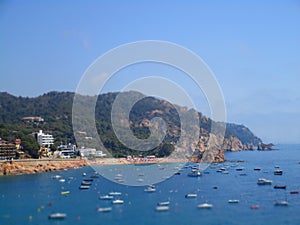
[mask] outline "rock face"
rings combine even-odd
[[[16,161],[4,162],[0,164],[0,175],[7,175],[26,174],[30,174],[42,172],[49,172],[66,169],[76,168],[88,165],[88,163],[84,160],[67,160],[69,161],[63,160],[30,160],[26,161]]]
[[[274,150],[276,149],[272,146],[275,146],[271,143],[268,144],[260,143],[259,142],[257,150]]]

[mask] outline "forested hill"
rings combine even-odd
[[[55,138],[56,145],[63,143],[75,143],[72,127],[72,108],[74,93],[68,92],[50,92],[40,96],[32,98],[26,97],[17,97],[4,92],[0,92],[0,137],[7,140],[20,136],[24,137],[26,135],[41,129],[52,133]],[[135,135],[140,138],[147,138],[149,134],[149,128],[146,122],[155,116],[161,116],[170,126],[163,145],[154,150],[153,154],[164,155],[168,154],[168,148],[163,148],[168,144],[176,142],[180,134],[180,125],[177,111],[170,103],[151,97],[147,97],[136,104],[131,111],[130,118],[131,127]],[[117,139],[110,123],[111,117],[110,115],[112,104],[118,93],[106,93],[98,96],[96,107],[96,122],[98,131],[103,142],[106,148],[110,149],[114,155],[122,155],[131,150],[123,146]],[[231,124],[227,124],[226,134],[223,146],[223,150],[233,150],[254,149],[262,141],[257,137],[246,127],[242,125]],[[201,136],[205,137],[209,135],[211,125],[213,121],[199,113],[201,132]],[[42,117],[45,122],[29,122],[23,119],[30,116]],[[181,110],[186,110],[183,106]]]

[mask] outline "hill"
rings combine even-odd
[[[17,97],[1,91],[0,96],[0,137],[7,140],[21,137],[23,141],[31,143],[25,150],[32,151],[33,146],[32,139],[28,138],[28,134],[42,130],[52,133],[55,138],[56,147],[62,143],[75,143],[75,139],[72,126],[72,108],[74,93],[68,92],[50,92],[34,98],[22,97]],[[119,141],[115,134],[111,124],[111,113],[112,105],[118,93],[106,93],[98,96],[96,103],[95,116],[96,120],[97,130],[104,145],[113,155],[117,157],[129,154],[154,154],[161,157],[169,155],[173,150],[173,144],[179,141],[181,128],[178,110],[190,113],[197,113],[182,107],[174,106],[168,102],[151,97],[147,97],[135,104],[130,113],[130,127],[135,136],[141,139],[149,138],[150,133],[149,122],[153,117],[162,117],[168,125],[167,134],[162,144],[148,152],[133,151],[125,146]],[[258,144],[263,141],[254,135],[248,128],[242,125],[217,123],[208,118],[200,113],[198,113],[201,130],[200,128],[199,142],[191,144],[194,146],[181,146],[185,148],[191,148],[196,155],[201,158],[208,147],[208,141],[209,135],[219,147],[211,157],[215,157],[214,161],[224,161],[223,150],[238,150],[255,149]],[[226,125],[225,140],[219,144],[218,134],[211,134],[211,126],[220,127]],[[41,117],[45,121],[28,121],[23,117]],[[87,96],[82,96],[87,105],[91,97]],[[139,93],[133,92],[129,92],[128,95],[142,95]],[[90,134],[83,131],[84,137],[88,139]]]

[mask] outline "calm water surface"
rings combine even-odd
[[[169,179],[156,185],[156,193],[144,193],[145,187],[130,187],[114,183],[101,177],[94,180],[89,190],[82,190],[78,188],[83,178],[82,173],[86,173],[88,177],[93,174],[92,168],[86,167],[74,170],[28,175],[0,177],[0,225],[39,224],[85,224],[89,225],[114,224],[130,225],[135,224],[145,225],[156,224],[160,225],[169,224],[180,225],[189,224],[224,225],[247,224],[251,225],[270,224],[282,225],[287,224],[300,224],[300,194],[290,195],[291,190],[300,190],[300,145],[277,145],[280,150],[263,152],[256,151],[232,152],[226,153],[226,158],[231,161],[221,164],[216,168],[209,168],[205,171],[210,172],[199,178],[194,178],[186,176],[190,169],[183,169],[181,175],[175,175]],[[99,199],[99,195],[106,194],[111,191],[117,191],[122,192],[123,205],[112,205],[111,201],[104,201]],[[158,202],[170,200],[170,210],[165,212],[158,212],[154,210]],[[68,214],[64,220],[49,220],[48,215],[55,212],[63,212]],[[264,178],[273,180],[273,185],[258,186],[256,183],[258,178]],[[206,202],[213,204],[213,209],[198,209],[197,205]],[[274,206],[274,202],[278,200],[285,200],[289,201],[289,206]],[[107,213],[96,212],[98,207],[112,207],[112,211]],[[276,176],[272,173],[277,164],[283,172],[282,176]],[[194,199],[185,199],[186,193],[197,193],[198,197]],[[57,179],[52,179],[53,175],[60,175],[66,180],[63,184]],[[229,173],[223,174],[215,171],[222,167],[226,167]],[[286,190],[274,189],[275,184],[288,186]],[[228,199],[240,199],[238,204],[229,204]],[[70,191],[70,195],[62,195],[61,191]],[[249,209],[253,205],[259,205],[259,209]],[[247,160],[236,165],[236,160]],[[245,167],[244,171],[236,171],[241,167]],[[259,171],[255,171],[256,166],[262,169]],[[120,171],[126,165],[120,165]],[[242,173],[247,175],[241,176]]]

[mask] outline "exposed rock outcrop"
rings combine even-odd
[[[27,161],[10,161],[4,162],[0,164],[0,175],[7,175],[26,174],[30,174],[42,172],[49,172],[66,169],[76,168],[88,165],[87,161],[85,160],[29,160]]]

